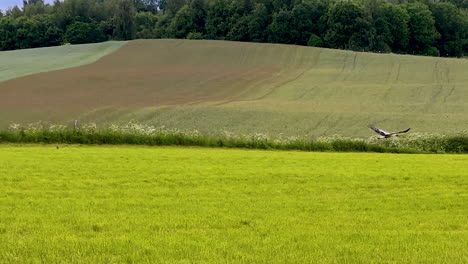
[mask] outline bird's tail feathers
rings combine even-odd
[[[410,131],[411,128],[409,128],[403,131],[397,132],[400,133],[405,133],[409,131]]]

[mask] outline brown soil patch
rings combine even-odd
[[[263,64],[259,67],[257,63],[249,63],[243,55],[245,49],[253,45],[248,43],[172,40],[139,40],[130,42],[125,46],[95,63],[79,67],[27,76],[0,83],[0,109],[47,110],[67,111],[72,110],[86,110],[107,107],[141,107],[221,101],[236,97],[255,86],[257,82],[270,78],[280,71],[280,67],[270,64]],[[231,46],[228,50],[225,46]]]

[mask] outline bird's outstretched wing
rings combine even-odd
[[[397,132],[398,134],[401,133],[405,133],[409,131],[410,131],[411,128],[409,128],[403,131]]]
[[[389,133],[373,126],[369,126],[370,130],[371,129],[382,136],[385,136],[389,134]]]

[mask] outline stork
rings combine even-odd
[[[373,126],[369,126],[370,130],[371,129],[380,135],[379,139],[395,137],[398,137],[399,135],[400,134],[408,132],[411,129],[409,128],[407,129],[402,131],[396,132],[387,132],[378,128],[377,128]]]

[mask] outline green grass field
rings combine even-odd
[[[0,263],[467,263],[468,225],[468,177],[468,155],[414,155],[335,153],[317,153],[208,149],[173,147],[156,148],[119,146],[109,147],[73,146],[36,145],[0,145]]]
[[[93,44],[70,45],[55,47],[40,48],[0,52],[0,82],[3,81],[31,74],[39,73],[85,65],[93,62],[123,46],[126,42],[109,41],[108,42]]]

